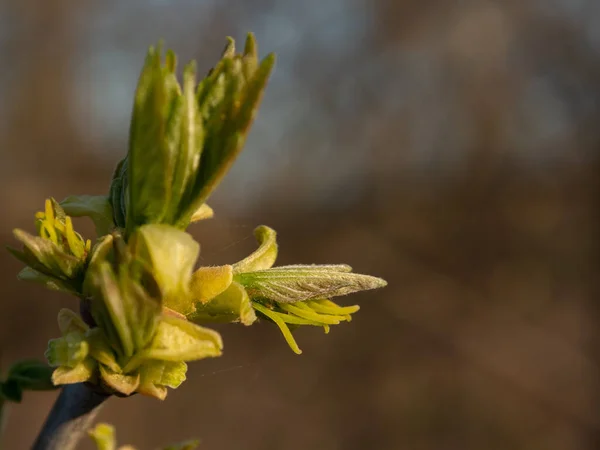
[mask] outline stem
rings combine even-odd
[[[64,386],[31,450],[73,450],[86,431],[88,430],[104,402],[108,399],[110,395],[97,392],[90,386],[84,383],[79,383]]]

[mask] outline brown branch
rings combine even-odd
[[[110,395],[95,391],[93,387],[84,383],[79,383],[64,386],[31,450],[73,450],[85,433],[90,427],[101,407]]]

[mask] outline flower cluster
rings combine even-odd
[[[22,230],[16,229],[14,233],[15,237],[23,243],[23,250],[8,249],[12,254],[28,266],[19,273],[19,279],[41,283],[50,289],[76,293],[81,289],[82,284],[91,249],[91,241],[83,239],[79,234],[74,231],[71,219],[54,199],[47,199],[45,205],[45,211],[36,213],[36,226],[39,236],[34,236]]]
[[[328,333],[330,326],[349,320],[359,306],[340,307],[330,298],[386,285],[380,278],[353,273],[348,265],[300,265],[273,267],[278,251],[275,231],[263,225],[254,230],[259,244],[256,251],[236,264],[195,268],[201,246],[185,231],[192,222],[212,217],[214,211],[205,203],[241,150],[273,66],[273,54],[259,61],[255,38],[249,34],[243,53],[237,54],[230,39],[221,59],[203,80],[197,83],[194,62],[183,69],[183,86],[176,79],[176,56],[169,50],[163,62],[161,47],[149,49],[135,95],[127,156],[117,165],[107,196],[72,196],[59,203],[48,199],[44,212],[36,214],[37,237],[17,229],[14,234],[23,244],[23,249],[10,251],[28,266],[19,275],[21,279],[39,282],[49,288],[76,295],[80,299],[82,314],[63,308],[57,316],[61,337],[50,341],[45,356],[54,370],[51,377],[54,385],[88,382],[109,393],[126,396],[136,392],[162,399],[185,380],[186,362],[220,355],[223,347],[219,333],[200,325],[209,322],[239,322],[249,326],[261,318],[276,323],[294,352],[301,353],[290,331],[301,325],[320,326]],[[96,227],[97,238],[94,245],[74,231],[71,217],[90,216]]]

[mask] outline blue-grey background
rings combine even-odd
[[[600,446],[600,425],[597,234],[598,152],[600,137],[600,4],[595,0],[465,0],[219,0],[0,0],[0,237],[3,245],[14,244],[11,228],[33,228],[33,216],[47,196],[106,193],[114,164],[125,154],[132,97],[146,48],[161,38],[185,61],[196,58],[202,73],[216,62],[228,34],[242,42],[247,30],[256,32],[261,52],[276,51],[279,61],[245,150],[210,202],[217,217],[191,229],[202,245],[201,264],[233,263],[253,249],[252,228],[264,222],[279,231],[280,263],[347,262],[358,271],[386,277],[388,288],[343,300],[363,306],[352,323],[334,328],[328,337],[313,328],[296,333],[304,355],[294,356],[272,324],[220,327],[225,340],[225,357],[191,364],[188,381],[163,403],[139,396],[112,400],[99,419],[116,424],[120,441],[146,449],[197,436],[205,449],[491,449],[591,449]],[[42,356],[48,339],[57,335],[55,312],[74,301],[15,281],[20,264],[0,252],[0,363],[3,368],[18,358]],[[56,394],[32,393],[11,410],[4,444],[10,450],[29,447]],[[92,233],[86,221],[78,221],[79,229]]]

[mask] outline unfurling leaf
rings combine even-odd
[[[48,289],[54,291],[62,292],[74,295],[78,295],[79,294],[73,286],[67,282],[54,277],[37,271],[30,267],[26,267],[21,270],[17,276],[18,280],[34,282],[42,285]]]
[[[64,308],[59,311],[57,320],[59,328],[62,334],[66,335],[70,333],[78,333],[82,335],[87,332],[89,328],[87,324],[85,324],[79,315],[73,311],[66,308]]]
[[[45,355],[48,362],[51,366],[66,366],[72,368],[79,364],[88,356],[89,350],[89,346],[83,333],[77,332],[71,332],[60,338],[50,340]]]
[[[182,217],[190,217],[214,190],[233,163],[242,148],[250,126],[255,116],[265,87],[275,62],[274,54],[270,54],[253,70],[257,63],[256,54],[240,55],[232,55],[233,45],[230,50],[224,53],[223,58],[208,77],[199,85],[197,96],[205,122],[204,128],[205,132],[204,144],[197,176],[190,197],[192,202]],[[253,36],[249,35],[247,40],[254,40]],[[245,74],[250,75],[247,80]]]
[[[138,387],[140,383],[140,374],[128,375],[112,371],[111,369],[100,364],[99,369],[102,380],[107,386],[124,395],[131,395]]]
[[[237,274],[234,279],[246,288],[251,298],[264,298],[282,303],[287,303],[345,295],[356,292],[384,287],[387,283],[382,279],[367,275],[352,273],[350,266],[340,265],[321,266],[299,265],[295,266],[283,266],[265,270]]]
[[[22,400],[23,392],[17,381],[11,380],[7,380],[4,382],[0,382],[0,412],[2,412],[4,401],[8,401],[16,403],[20,403]]]
[[[233,268],[229,265],[221,266],[201,267],[192,275],[190,287],[195,303],[200,303],[205,304],[226,290],[231,285],[233,278]]]
[[[87,332],[87,339],[89,346],[89,355],[100,363],[108,368],[112,371],[117,373],[121,371],[121,369],[117,361],[115,352],[111,347],[103,331],[99,328],[93,328]]]
[[[109,191],[109,203],[112,208],[114,224],[119,228],[124,229],[126,225],[126,215],[128,200],[127,189],[128,159],[128,155],[124,159],[119,162],[114,172]]]
[[[140,366],[146,360],[159,360],[172,362],[198,360],[203,358],[220,356],[223,346],[221,336],[215,331],[200,326],[179,318],[163,316],[150,346],[145,350],[137,353],[128,363],[124,369],[125,372],[129,372]]]
[[[65,366],[61,366],[55,369],[52,375],[52,381],[54,385],[72,384],[85,382],[91,379],[96,368],[96,362],[91,358],[87,358],[73,367]]]
[[[184,314],[193,311],[193,304],[191,299],[190,284],[193,268],[200,250],[199,244],[189,234],[167,225],[145,225],[138,228],[132,235],[130,239],[130,246],[135,257],[143,262],[150,271],[160,290],[164,306]]]
[[[138,369],[140,376],[140,385],[138,390],[141,394],[158,398],[162,400],[166,395],[166,388],[169,387],[175,389],[179,387],[186,379],[187,365],[185,362],[177,361],[178,362],[153,360],[145,363]]]
[[[111,229],[115,226],[113,218],[113,211],[108,196],[98,196],[80,195],[78,196],[70,196],[64,199],[60,204],[66,214],[72,217],[81,217],[83,216],[90,217],[96,228],[97,237],[103,236],[109,233]]]
[[[55,388],[52,382],[52,377],[53,369],[46,364],[36,360],[23,360],[12,365],[4,381],[0,381],[0,410],[4,400],[20,403],[24,391],[31,391],[54,390]]]
[[[277,257],[278,249],[276,238],[276,232],[272,229],[264,225],[256,228],[254,232],[256,238],[259,244],[259,248],[250,255],[241,261],[233,265],[233,270],[235,274],[264,270],[272,267]]]
[[[250,325],[255,322],[256,316],[248,295],[245,289],[238,282],[232,282],[226,290],[208,301],[197,303],[195,312],[188,317],[192,321],[200,323],[207,322],[240,322],[245,325]]]
[[[117,226],[125,225],[127,238],[139,226],[146,224],[165,224],[184,229],[193,221],[212,216],[210,208],[201,209],[207,198],[217,185],[240,151],[254,116],[274,62],[271,54],[259,65],[253,36],[249,36],[245,55],[236,55],[232,40],[213,72],[197,85],[195,62],[188,64],[183,71],[183,87],[178,83],[175,73],[176,60],[173,52],[167,52],[166,61],[162,62],[162,47],[150,48],[138,82],[132,115],[128,156],[116,168],[111,186],[110,201]]]

